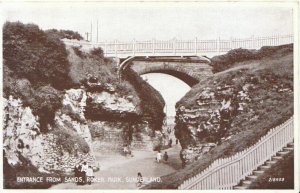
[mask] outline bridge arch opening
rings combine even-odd
[[[139,73],[141,76],[149,74],[163,74],[171,76],[175,78],[174,80],[180,80],[186,84],[190,87],[191,87],[198,83],[199,81],[199,80],[191,76],[190,76],[186,73],[178,71],[171,69],[161,69],[157,70],[152,70],[148,72],[149,71],[144,71]]]
[[[165,109],[164,109],[167,116],[167,124],[169,125],[173,125],[174,123],[176,113],[175,110],[175,106],[178,101],[191,89],[191,86],[186,83],[187,82],[181,80],[181,79],[167,73],[157,72],[152,72],[150,73],[146,73],[141,75],[141,77],[145,80],[154,88],[161,94],[164,99],[166,106],[165,104]]]

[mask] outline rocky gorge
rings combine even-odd
[[[74,166],[85,161],[95,169],[99,169],[99,161],[95,157],[95,152],[102,155],[122,154],[124,146],[130,146],[131,150],[141,150],[152,151],[165,143],[161,130],[162,122],[165,116],[163,112],[164,102],[159,93],[133,72],[126,80],[119,83],[115,59],[104,58],[101,49],[95,49],[88,52],[82,50],[78,47],[67,47],[56,36],[57,31],[44,32],[34,25],[25,25],[19,22],[13,23],[8,22],[4,26],[4,92],[3,135],[4,143],[3,147],[5,163],[4,171],[15,170],[15,174],[5,172],[5,188],[25,187],[15,183],[15,176],[31,167],[36,174],[59,173],[72,174]],[[64,36],[64,32],[60,31],[58,36]],[[20,46],[16,46],[16,42],[20,42]],[[154,114],[160,116],[155,118]]]
[[[5,103],[4,124],[4,150],[9,163],[13,165],[19,164],[20,160],[18,158],[19,154],[28,159],[42,172],[49,172],[53,170],[61,170],[67,172],[71,172],[75,165],[85,161],[96,167],[93,151],[105,153],[121,153],[124,145],[131,145],[133,150],[140,149],[152,150],[155,146],[154,144],[159,145],[161,140],[158,133],[155,135],[147,123],[130,123],[124,124],[124,122],[98,121],[92,121],[85,118],[86,101],[90,99],[97,104],[106,103],[102,106],[113,112],[121,112],[125,114],[136,113],[134,105],[124,98],[119,98],[112,94],[105,92],[94,94],[89,93],[82,89],[71,89],[66,91],[63,101],[63,107],[55,113],[55,124],[49,127],[49,132],[45,134],[40,132],[39,126],[38,117],[33,115],[30,107],[23,107],[21,99],[16,99],[11,96],[8,100],[4,99]],[[70,147],[64,140],[69,140],[75,143]],[[115,103],[111,103],[110,99],[117,99]],[[114,108],[121,104],[120,108]],[[70,139],[70,137],[75,137],[75,139]],[[99,98],[103,98],[100,102]]]

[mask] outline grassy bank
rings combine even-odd
[[[294,189],[294,153],[292,152],[284,156],[284,159],[281,160],[276,163],[268,170],[256,179],[249,187],[249,189]]]
[[[160,130],[162,126],[165,115],[163,111],[165,103],[164,100],[158,91],[156,90],[139,76],[139,75],[130,68],[126,68],[123,73],[125,80],[129,81],[134,87],[140,99],[141,99],[142,119],[149,122],[152,127],[156,130]]]

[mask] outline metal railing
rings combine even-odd
[[[196,55],[206,53],[223,53],[228,51],[232,49],[240,48],[251,49],[258,49],[264,46],[274,46],[286,44],[293,43],[293,35],[276,35],[278,36],[258,37],[253,37],[245,39],[239,39],[233,38],[225,40],[219,38],[211,40],[201,40],[197,38],[193,40],[180,40],[174,39],[166,41],[157,40],[137,41],[134,40],[130,42],[121,42],[116,40],[112,42],[99,42],[97,43],[84,41],[70,40],[64,39],[63,41],[67,44],[77,46],[75,45],[81,46],[80,45],[87,49],[99,47],[103,49],[106,56],[111,56],[126,55],[130,56],[143,55]]]

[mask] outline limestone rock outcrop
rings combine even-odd
[[[93,147],[94,151],[101,152],[104,154],[118,154],[122,152],[124,146],[131,146],[131,150],[147,150],[151,151],[161,144],[163,139],[159,134],[155,134],[149,127],[147,123],[132,124],[128,123],[120,122],[96,121],[89,123],[90,130],[92,134],[93,142]]]
[[[70,172],[74,166],[84,160],[93,163],[93,156],[88,152],[68,152],[57,143],[58,136],[50,132],[48,133],[41,133],[39,127],[38,117],[33,115],[30,107],[24,107],[20,99],[14,99],[11,95],[8,100],[4,99],[4,126],[3,135],[5,155],[10,165],[23,165],[18,155],[21,155],[32,163],[32,165],[38,168],[42,172],[49,172],[55,170]],[[82,134],[78,132],[77,133],[79,137]]]
[[[91,165],[96,166],[94,151],[102,153],[120,153],[125,145],[130,145],[133,150],[152,150],[159,146],[163,143],[163,137],[160,131],[154,131],[146,121],[139,120],[137,108],[131,101],[130,97],[121,97],[116,93],[110,93],[106,91],[98,92],[89,92],[84,88],[66,90],[62,102],[62,108],[55,112],[54,124],[48,126],[49,131],[45,133],[40,132],[39,117],[34,116],[30,107],[24,107],[20,99],[14,99],[11,95],[8,100],[4,99],[4,146],[5,154],[10,165],[22,164],[18,156],[20,154],[31,162],[36,167],[41,171],[46,172],[57,170],[70,172],[76,164],[86,161]],[[96,116],[100,117],[99,120],[95,119],[90,119],[86,112],[96,112]],[[113,118],[105,120],[105,116]],[[135,119],[127,119],[133,117]]]
[[[245,69],[237,69],[227,72],[221,72],[210,79],[206,79],[203,83],[198,85],[188,93],[182,101],[177,104],[175,135],[179,140],[182,147],[181,156],[184,164],[192,162],[200,157],[203,153],[208,151],[217,145],[227,142],[234,143],[230,140],[244,136],[246,131],[256,132],[254,125],[260,125],[260,130],[258,132],[274,127],[265,121],[265,119],[273,119],[274,125],[277,120],[272,116],[276,116],[278,120],[286,116],[286,112],[289,113],[293,112],[287,109],[289,108],[293,97],[293,87],[291,83],[292,77],[285,74],[280,76],[276,73],[271,72],[269,65],[267,69],[260,69],[256,71]],[[286,110],[283,104],[287,104]],[[268,112],[273,112],[271,116]]]
[[[188,163],[199,158],[202,154],[207,152],[212,148],[221,143],[225,140],[230,138],[238,132],[236,131],[229,131],[232,125],[234,119],[237,115],[247,111],[251,112],[253,110],[248,108],[248,103],[252,101],[249,95],[249,91],[254,88],[254,84],[250,83],[245,83],[242,87],[238,87],[232,84],[225,84],[220,86],[204,87],[199,93],[197,97],[196,103],[193,108],[187,108],[182,105],[177,108],[175,134],[180,141],[182,148],[181,155],[182,161]]]
[[[33,115],[31,109],[28,107],[23,107],[21,99],[14,99],[11,95],[8,100],[3,98],[4,109],[3,118],[3,145],[9,164],[16,165],[19,161],[18,156],[18,152],[23,154],[24,157],[32,160],[32,165],[37,165],[39,160],[40,160],[39,156],[43,156],[43,151],[40,145],[43,139],[44,138],[40,135],[39,124],[37,120],[38,118]]]

